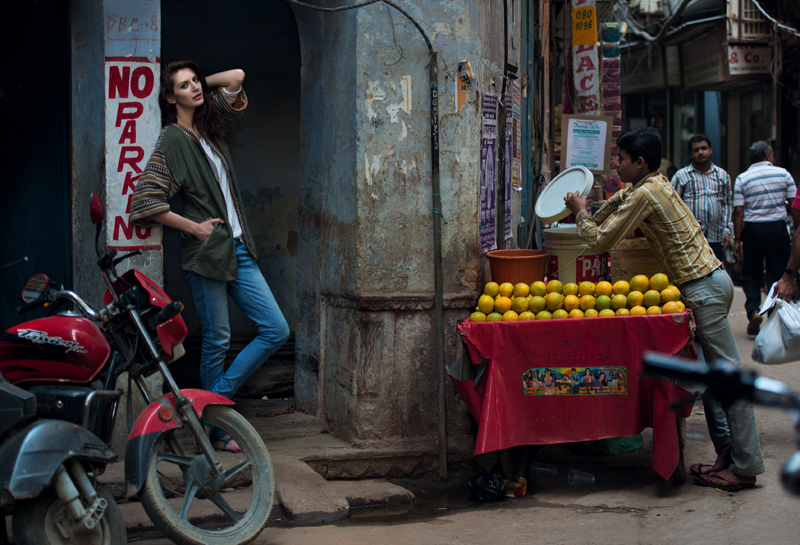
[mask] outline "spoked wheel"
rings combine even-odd
[[[274,500],[274,479],[272,463],[263,441],[246,419],[233,409],[226,406],[211,406],[204,409],[202,421],[223,430],[238,444],[242,452],[216,452],[226,471],[217,477],[203,454],[190,442],[181,444],[181,452],[173,452],[167,444],[170,432],[161,436],[152,450],[145,483],[140,495],[142,506],[152,521],[164,535],[179,545],[238,545],[247,543],[256,538],[266,524]],[[232,493],[223,496],[222,490]]]
[[[77,543],[84,545],[115,545],[127,543],[126,525],[114,498],[104,487],[98,485],[96,489],[99,496],[105,500],[107,505],[101,520],[91,531],[70,517],[65,506],[51,487],[36,498],[19,502],[15,505],[12,520],[14,541],[16,545],[73,545]]]

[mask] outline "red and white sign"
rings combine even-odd
[[[133,191],[154,148],[161,128],[160,112],[158,101],[160,67],[158,59],[151,63],[147,58],[127,57],[107,57],[105,64],[106,100],[106,165],[107,217],[106,232],[108,247],[126,251],[161,249],[160,232],[154,233],[152,228],[135,227],[130,220],[130,205]]]
[[[600,104],[598,58],[596,43],[597,39],[596,19],[595,10],[596,0],[573,0],[572,5],[573,24],[576,25],[573,32],[581,36],[581,40],[573,43],[572,54],[572,60],[573,78],[576,102],[574,106],[574,113],[588,115],[600,115]],[[581,32],[578,34],[577,25],[581,25]],[[591,41],[585,38],[594,37]]]
[[[729,75],[769,74],[772,57],[772,51],[768,44],[753,45],[730,44],[727,46]]]

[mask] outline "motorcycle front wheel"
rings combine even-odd
[[[151,453],[146,480],[140,495],[142,506],[156,527],[168,538],[179,545],[243,545],[255,539],[265,526],[274,501],[274,479],[272,462],[261,438],[247,420],[229,406],[210,406],[205,408],[202,417],[203,424],[214,426],[226,433],[240,446],[241,452],[216,452],[225,468],[224,474],[219,476],[210,471],[210,465],[203,454],[193,445],[184,430],[173,430],[162,435],[156,443]],[[179,452],[174,452],[167,443],[180,444]]]
[[[99,522],[93,529],[89,530],[71,519],[65,510],[65,506],[52,487],[46,490],[35,499],[20,501],[15,505],[12,520],[12,531],[15,545],[69,545],[77,543],[84,545],[115,545],[127,543],[126,525],[115,499],[103,486],[97,485],[96,490],[99,496],[105,500],[107,504],[105,512]]]

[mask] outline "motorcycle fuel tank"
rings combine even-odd
[[[107,361],[111,351],[110,346],[100,329],[88,319],[64,316],[54,316],[23,323],[9,329],[0,336],[0,371],[5,378],[13,384],[35,381],[40,382],[63,382],[88,383],[93,379]]]

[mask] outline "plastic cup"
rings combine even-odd
[[[568,477],[568,484],[576,486],[593,486],[595,483],[595,476],[592,474],[575,470],[571,468]]]
[[[557,472],[556,466],[549,464],[533,461],[530,467],[530,473],[532,477],[551,477],[556,476]]]

